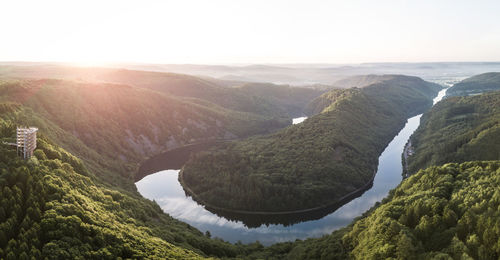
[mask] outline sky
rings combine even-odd
[[[300,63],[421,62],[458,61],[500,61],[500,1],[472,0],[355,0],[343,1],[311,0],[177,0],[98,1],[54,0],[1,0],[0,5],[0,61],[54,61],[96,65],[120,62],[177,64]]]

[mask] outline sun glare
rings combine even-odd
[[[0,8],[7,11],[0,16],[0,24],[4,38],[17,40],[0,42],[0,59],[5,60],[61,61],[84,65],[101,65],[107,62],[184,63],[273,63],[314,62],[333,63],[401,61],[466,61],[479,60],[490,61],[500,59],[498,28],[500,21],[497,17],[498,3],[492,2],[492,8],[484,9],[481,5],[448,0],[438,1],[283,1],[233,1],[225,0],[203,1],[90,1],[80,2],[51,0],[47,1],[10,1],[0,4]],[[31,19],[19,19],[19,12]],[[16,26],[6,26],[16,20]]]

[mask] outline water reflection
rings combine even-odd
[[[420,115],[409,119],[404,128],[391,142],[379,158],[378,170],[372,188],[359,197],[344,205],[333,212],[316,220],[307,221],[292,225],[275,224],[261,225],[255,228],[249,228],[242,221],[230,220],[225,217],[221,217],[207,210],[203,206],[198,204],[190,197],[186,197],[183,189],[178,180],[178,170],[168,170],[149,175],[136,183],[138,190],[144,197],[155,200],[165,212],[175,218],[188,223],[203,231],[209,230],[212,235],[233,242],[239,241],[246,242],[252,242],[258,240],[264,244],[270,244],[278,242],[322,236],[347,225],[356,217],[360,215],[386,196],[389,190],[397,186],[402,178],[401,174],[402,170],[401,157],[404,145],[419,123]]]
[[[444,89],[438,92],[438,94],[433,100],[433,105],[434,105],[438,102],[440,101],[445,97],[446,93],[446,92],[448,88],[447,88],[445,89]]]
[[[231,226],[232,228],[243,227],[245,226],[241,223],[236,223],[220,217],[206,210],[204,207],[193,201],[191,197],[187,197],[182,187],[178,181],[178,174],[179,170],[166,170],[153,174],[149,175],[136,183],[137,188],[144,197],[155,200],[164,211],[173,217],[191,224],[195,223],[222,226]]]
[[[252,223],[241,221],[245,216],[233,216],[229,214],[216,214],[209,211],[185,195],[184,191],[178,180],[178,170],[165,170],[146,176],[140,181],[136,183],[138,190],[144,197],[156,201],[165,212],[177,219],[186,222],[204,232],[208,230],[214,236],[232,242],[240,241],[246,243],[253,242],[258,240],[263,244],[268,245],[273,243],[321,236],[348,225],[355,218],[365,212],[377,202],[386,197],[389,191],[397,186],[402,181],[402,167],[401,156],[407,140],[419,125],[421,114],[409,119],[405,126],[386,148],[379,158],[379,163],[373,186],[359,197],[338,208],[330,209],[326,212],[306,214],[296,221],[290,221],[294,225],[274,224],[251,225]],[[445,90],[439,93],[434,102],[438,101],[445,95]],[[252,216],[246,216],[250,219],[254,219],[258,223],[263,220],[256,219]],[[266,222],[273,223],[272,218]]]
[[[308,118],[306,117],[299,117],[297,118],[293,118],[292,123],[295,124],[301,123],[306,119]]]

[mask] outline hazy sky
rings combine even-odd
[[[345,63],[399,61],[500,61],[500,1],[466,0],[394,0],[338,1],[244,0],[112,1],[39,1],[0,0],[0,61],[63,61],[96,64],[103,62],[183,63]]]

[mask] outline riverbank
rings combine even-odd
[[[140,165],[138,170],[134,176],[134,183],[139,181],[148,175],[167,169],[181,169],[189,158],[191,154],[209,149],[210,148],[217,144],[238,140],[238,138],[233,138],[231,139],[216,139],[204,140],[180,146],[170,149],[154,156],[146,160]],[[297,124],[302,122],[308,117],[300,117],[292,119],[292,124]],[[168,160],[164,159],[168,157]]]
[[[370,180],[361,187],[341,197],[334,202],[319,206],[316,207],[298,210],[284,211],[253,211],[230,209],[224,208],[213,205],[207,202],[202,199],[191,190],[183,180],[183,169],[181,169],[179,173],[179,181],[185,191],[187,195],[191,196],[195,201],[203,205],[208,209],[219,211],[223,211],[231,213],[250,215],[284,215],[297,214],[308,213],[316,211],[335,206],[342,202],[353,198],[353,196],[370,188],[373,184],[377,171],[375,170]]]
[[[204,141],[193,143],[178,147],[172,149],[159,154],[152,157],[143,162],[134,176],[135,183],[139,181],[148,175],[164,170],[169,169],[180,169],[185,163],[189,158],[191,154],[209,149],[210,148],[217,144],[223,143],[232,140],[216,139]]]
[[[408,177],[412,174],[408,170],[409,165],[408,164],[410,157],[414,155],[415,153],[415,148],[412,144],[412,140],[413,134],[412,134],[405,145],[402,155],[402,159],[403,169],[402,173],[403,179],[409,178]],[[447,97],[447,92],[449,88],[443,88],[433,100],[433,106],[439,102],[443,99]]]
[[[403,170],[402,174],[404,179],[408,177],[409,177],[408,170],[408,158],[414,153],[414,149],[411,142],[411,138],[405,145],[402,155]]]
[[[400,183],[402,170],[401,157],[404,146],[413,131],[417,128],[419,121],[419,115],[407,120],[402,130],[398,132],[380,156],[378,162],[377,172],[372,186],[332,207],[321,210],[295,214],[283,215],[249,215],[219,211],[204,206],[195,201],[186,191],[179,181],[179,170],[171,171],[162,171],[148,176],[136,184],[140,193],[146,198],[156,201],[164,211],[173,217],[190,224],[203,232],[209,231],[213,237],[218,237],[233,243],[240,241],[244,243],[251,243],[258,240],[265,245],[270,245],[279,242],[323,236],[348,225],[356,218],[374,206],[375,202],[380,201],[387,196],[389,190],[395,187]]]

